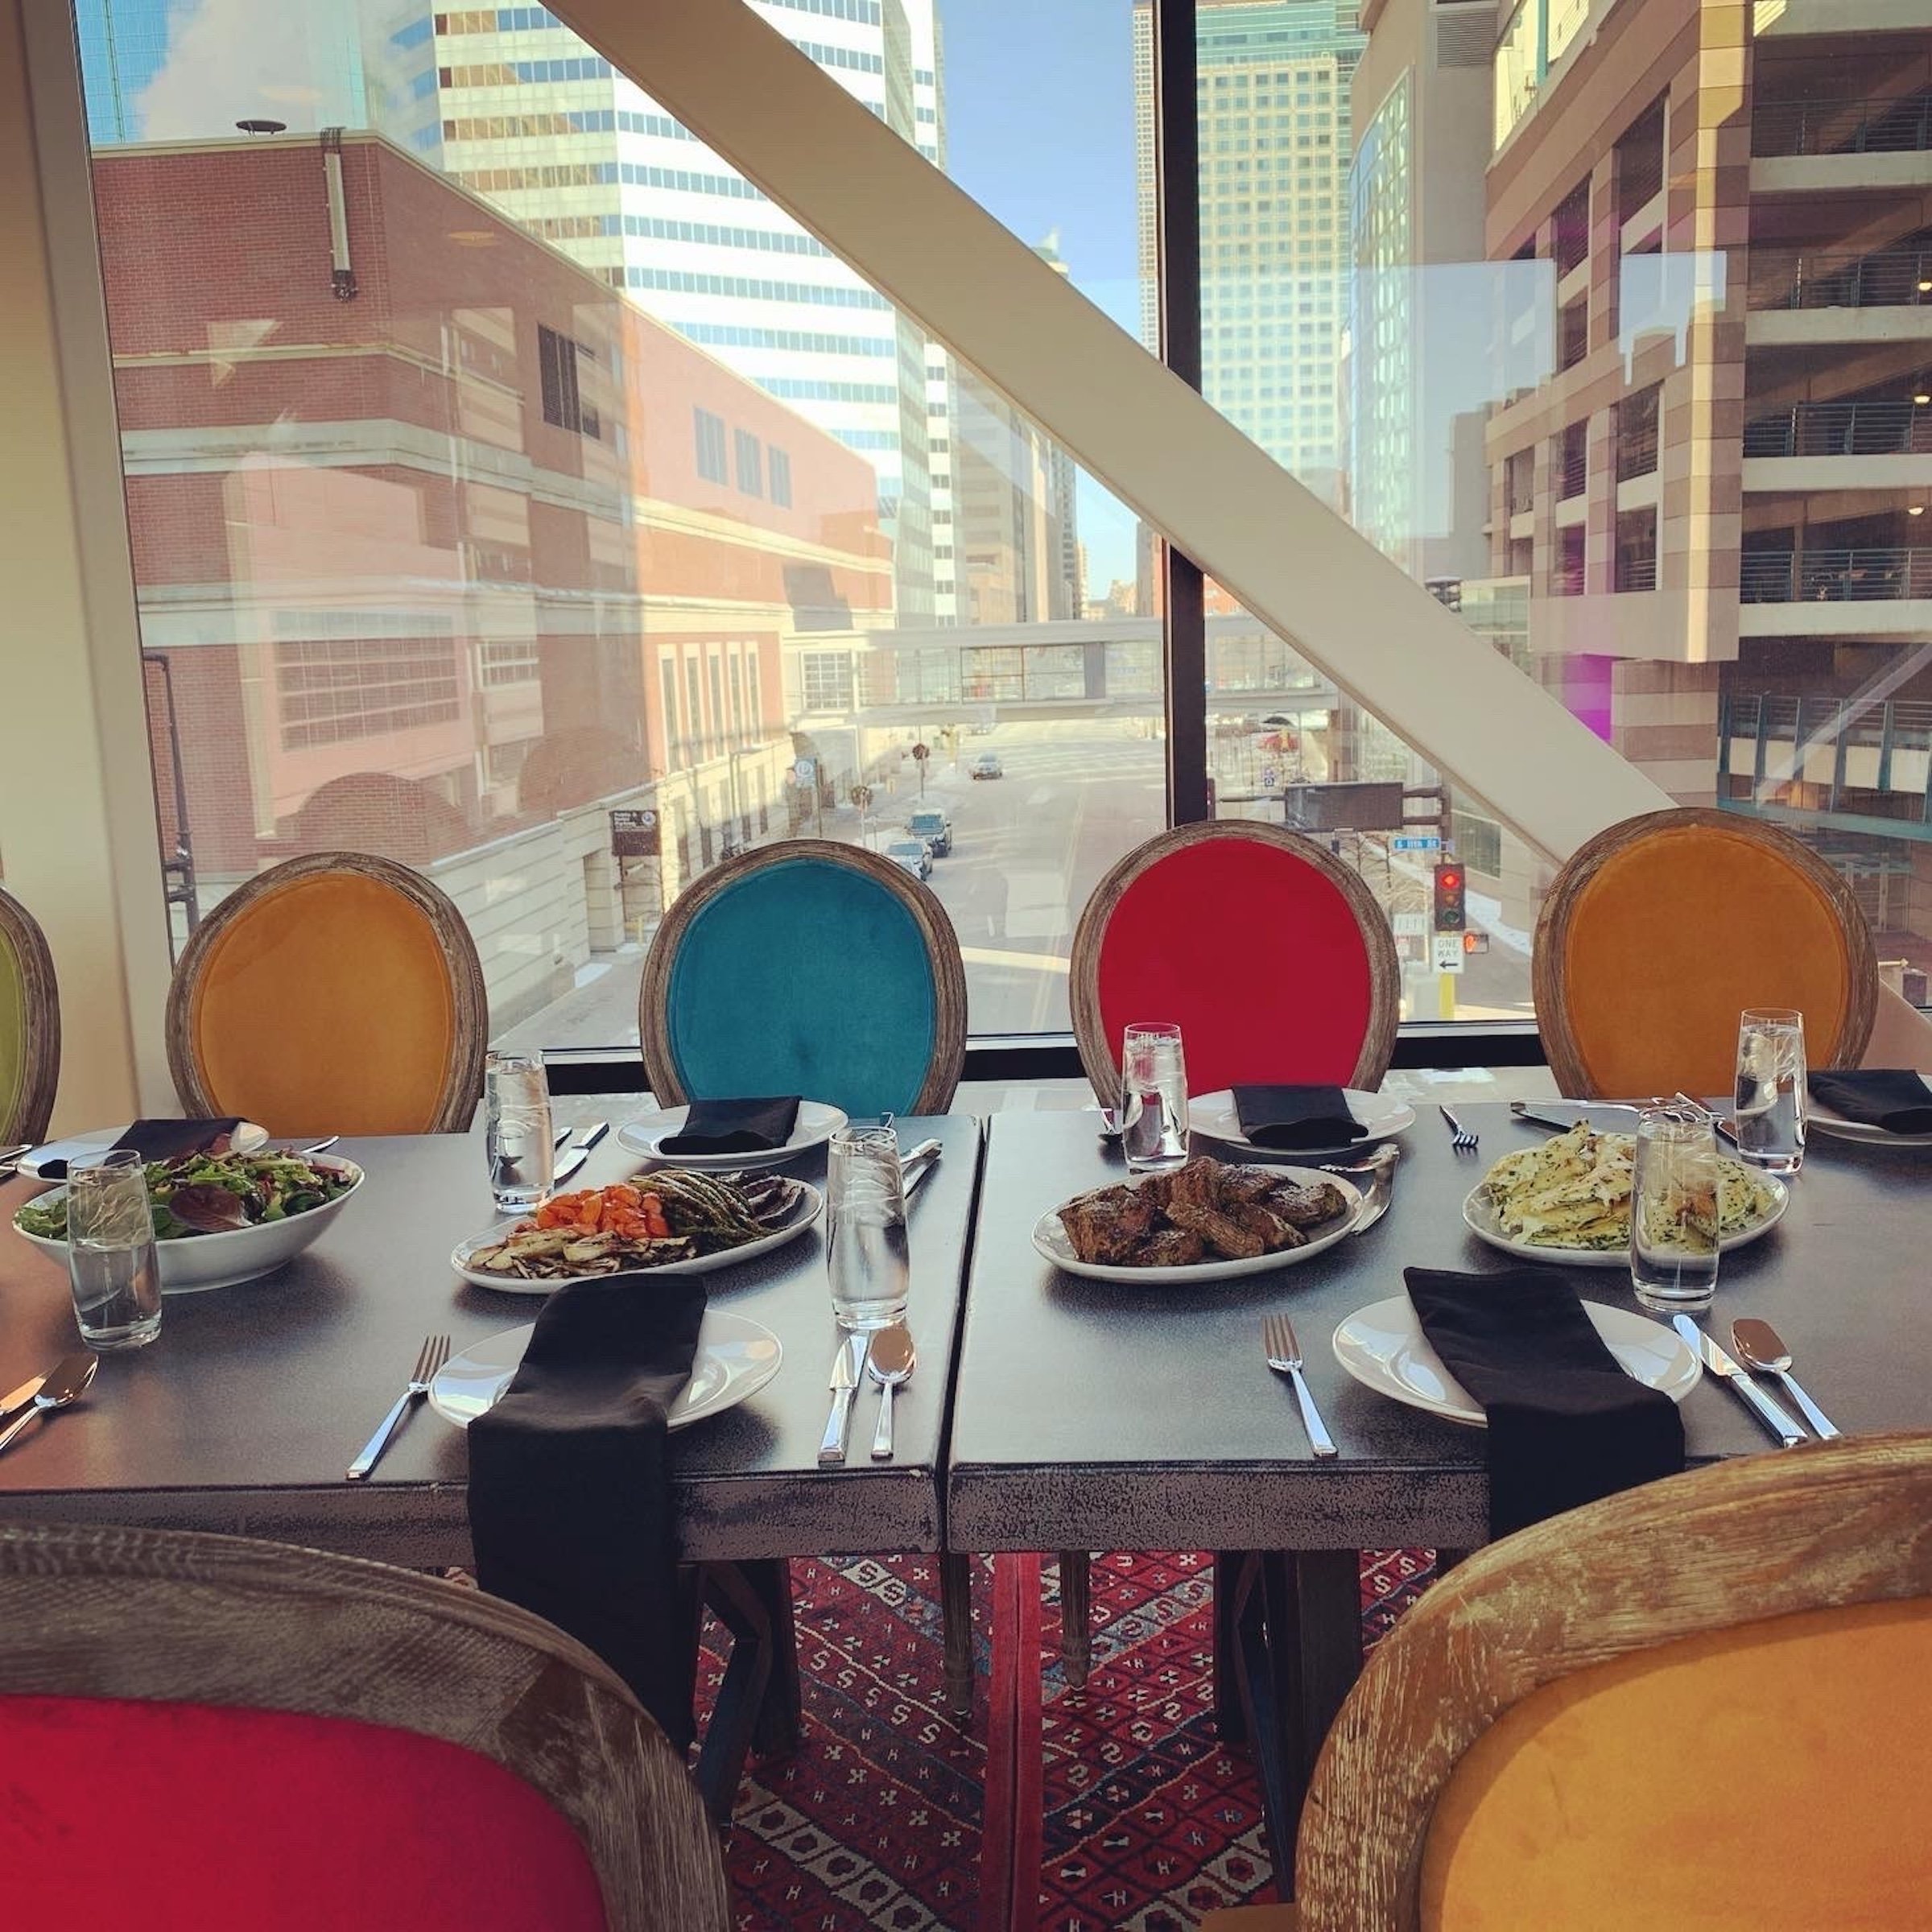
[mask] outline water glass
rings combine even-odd
[[[1141,1173],[1168,1171],[1183,1166],[1187,1157],[1188,1093],[1181,1029],[1170,1023],[1139,1023],[1125,1028],[1122,1055],[1122,1080],[1119,1112],[1123,1150],[1130,1170]]]
[[[1776,1174],[1793,1174],[1802,1167],[1806,1143],[1807,1107],[1806,1058],[1802,1013],[1785,1009],[1746,1009],[1740,1017],[1734,1101],[1734,1121],[1738,1151],[1744,1160]]]
[[[1720,1158],[1710,1120],[1685,1108],[1646,1109],[1637,1123],[1631,1211],[1630,1264],[1636,1298],[1649,1308],[1669,1313],[1701,1311],[1711,1307],[1719,1262]]]
[[[109,1149],[70,1159],[66,1190],[69,1274],[80,1336],[89,1348],[98,1351],[138,1348],[153,1340],[159,1332],[162,1315],[160,1276],[145,1165],[138,1150]]]
[[[485,1067],[486,1146],[492,1189],[497,1212],[505,1216],[522,1216],[548,1195],[553,1180],[555,1142],[546,1073],[541,1056],[491,1052]]]
[[[842,1331],[869,1332],[903,1322],[907,1310],[910,1267],[906,1209],[898,1142],[890,1127],[847,1127],[835,1133],[828,1150],[827,1233],[830,1290],[836,1318]]]

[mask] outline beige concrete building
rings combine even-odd
[[[1489,419],[1491,570],[1529,579],[1528,667],[1622,753],[1684,803],[1719,803],[1790,824],[1851,877],[1893,954],[1922,958],[1931,945],[1932,549],[1915,543],[1932,473],[1932,0],[1521,0],[1500,34],[1485,237],[1490,259],[1538,262],[1517,333],[1547,343],[1543,371]]]

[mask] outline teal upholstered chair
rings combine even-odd
[[[943,906],[927,889],[895,864],[857,848],[820,840],[791,840],[743,854],[707,872],[677,899],[658,931],[646,963],[640,996],[640,1028],[646,1071],[659,1104],[793,1092],[859,1116],[943,1113],[959,1084],[965,1046],[965,988],[958,941]]]
[[[18,901],[0,890],[0,1143],[36,1142],[45,1138],[57,1088],[61,1048],[58,993],[52,956],[39,924]]]
[[[860,1117],[943,1113],[960,1080],[965,1042],[965,985],[958,940],[945,910],[929,890],[896,865],[860,848],[800,839],[757,849],[712,868],[678,898],[659,929],[646,962],[640,995],[640,1032],[646,1075],[658,1104],[795,1092]],[[747,1587],[726,1589],[737,1602],[756,1599],[769,1623],[774,1686],[758,1726],[759,1744],[782,1750],[795,1736],[797,1668],[787,1563],[782,1559],[733,1565]],[[948,1693],[956,1710],[970,1707],[972,1631],[968,1559],[943,1557]]]

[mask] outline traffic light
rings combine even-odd
[[[1434,930],[1439,932],[1463,932],[1467,927],[1464,870],[1457,861],[1438,862],[1433,871]]]

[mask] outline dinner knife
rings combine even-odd
[[[1673,1326],[1708,1371],[1727,1381],[1736,1392],[1756,1411],[1761,1419],[1786,1447],[1799,1445],[1807,1439],[1802,1428],[1707,1333],[1700,1329],[1689,1315],[1679,1314],[1673,1318]]]
[[[47,1376],[43,1373],[32,1377],[0,1399],[0,1422],[8,1419],[30,1405],[45,1384]]]
[[[820,1465],[843,1464],[846,1459],[846,1442],[853,1397],[869,1344],[869,1337],[863,1334],[852,1335],[840,1344],[833,1364],[828,1384],[832,1397],[830,1412],[816,1459]]]
[[[902,1198],[909,1199],[919,1184],[927,1178],[941,1154],[943,1144],[935,1137],[919,1143],[902,1155],[901,1163]]]

